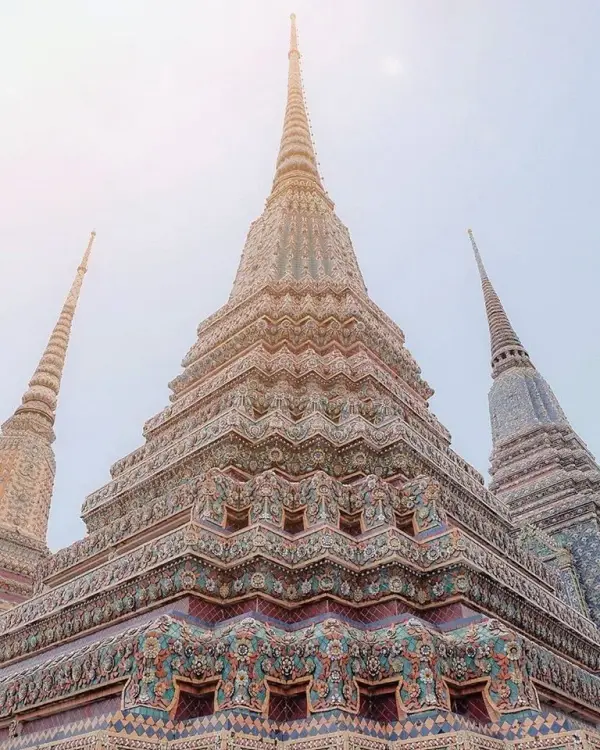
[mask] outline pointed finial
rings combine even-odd
[[[291,23],[290,42],[290,48],[288,56],[293,52],[299,52],[298,47],[297,35],[296,20],[296,14],[292,13],[290,16]]]
[[[94,241],[96,236],[96,230],[91,230],[90,237],[80,265],[78,271],[86,272],[87,270],[89,259]]]
[[[26,391],[23,396],[21,405],[17,409],[13,418],[25,412],[35,413],[44,417],[51,426],[54,422],[59,391],[70,335],[73,318],[78,301],[84,276],[87,270],[90,255],[96,233],[92,230],[87,246],[77,270],[75,278],[67,296],[58,320],[53,330],[48,343]],[[5,426],[12,421],[8,420]]]
[[[487,278],[487,274],[477,245],[474,236],[472,229],[469,228],[467,231],[474,253],[479,272],[482,279]]]
[[[496,377],[501,372],[512,367],[519,366],[533,367],[529,355],[521,343],[509,320],[507,315],[488,277],[472,230],[468,228],[467,233],[471,243],[480,275],[490,334],[492,377]]]

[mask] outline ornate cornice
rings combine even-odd
[[[257,593],[293,602],[323,593],[359,603],[357,596],[367,583],[355,587],[342,583],[356,577],[389,576],[390,566],[402,565],[398,584],[373,584],[370,589],[374,597],[399,595],[419,607],[457,595],[483,608],[503,610],[512,597],[520,599],[519,606],[510,605],[503,616],[534,636],[586,663],[592,658],[594,669],[600,668],[600,638],[594,625],[560,601],[544,583],[534,580],[459,529],[447,529],[435,505],[439,490],[423,479],[410,484],[401,492],[373,477],[349,489],[332,481],[325,473],[297,485],[289,496],[290,484],[273,474],[242,484],[215,472],[205,482],[187,489],[195,499],[191,522],[116,557],[0,616],[0,626],[6,633],[0,640],[9,659],[47,647],[53,642],[119,619],[125,614],[145,609],[180,592],[167,568],[177,561],[178,570],[190,568],[186,560],[196,560],[206,570],[190,589],[224,602]],[[370,531],[356,540],[330,525],[341,508],[354,514],[360,511]],[[305,508],[309,526],[306,532],[292,536],[275,527],[283,524],[283,511],[288,502],[295,511]],[[236,509],[248,507],[252,526],[232,534],[214,527],[226,523],[226,506],[231,501]],[[391,526],[394,512],[414,513],[419,533],[437,530],[437,536],[415,540]],[[553,620],[553,630],[536,631],[536,619],[541,624]],[[334,564],[345,573],[333,576],[324,573]],[[306,574],[321,582],[305,589]],[[428,578],[431,593],[418,592]],[[213,569],[218,579],[210,584],[209,568]],[[499,591],[486,600],[483,591]],[[438,574],[437,582],[429,580],[433,572]],[[553,639],[561,631],[560,646]],[[69,633],[64,632],[67,621],[71,623]],[[407,586],[406,575],[414,581]],[[580,639],[585,632],[585,647]]]

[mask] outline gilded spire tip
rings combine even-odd
[[[85,273],[87,270],[88,263],[92,248],[96,235],[96,231],[92,230],[81,262],[78,271]]]
[[[290,16],[291,24],[290,41],[290,45],[289,56],[294,52],[299,54],[296,24],[296,16],[294,12]]]
[[[487,278],[487,274],[474,236],[474,233],[470,227],[467,231],[475,257],[479,272],[482,280]]]
[[[290,44],[288,56],[288,89],[282,136],[273,184],[272,195],[285,184],[291,184],[294,179],[310,180],[317,188],[323,191],[304,95],[302,80],[296,24],[296,16],[292,12],[291,17]]]

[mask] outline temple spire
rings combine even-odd
[[[52,446],[55,437],[53,428],[61,380],[68,347],[72,323],[95,236],[93,231],[90,238],[61,312],[37,367],[22,398],[22,403],[0,429],[0,611],[32,595],[36,566],[47,553],[46,537],[55,476],[55,458]]]
[[[290,39],[287,100],[281,141],[272,191],[276,192],[291,178],[304,178],[310,180],[323,190],[315,153],[304,99],[296,25],[296,16],[292,13]]]
[[[56,324],[52,332],[45,350],[22,398],[22,403],[15,412],[15,416],[28,413],[38,415],[51,427],[54,423],[61,379],[67,352],[72,324],[84,277],[88,267],[89,259],[96,233],[92,231],[82,259],[77,269],[75,277]]]
[[[274,284],[323,283],[348,286],[363,295],[367,292],[348,231],[335,214],[333,201],[328,196],[321,181],[303,94],[295,15],[292,15],[288,63],[288,87],[283,130],[272,189],[262,214],[250,227],[229,300],[238,302],[245,296],[256,293],[260,289]],[[184,367],[190,362],[195,352],[191,352],[184,360]]]
[[[489,279],[472,231],[470,228],[468,234],[474,253],[480,276],[490,335],[492,377],[496,377],[501,372],[512,367],[533,367],[528,353],[522,345],[508,318],[500,300]]]

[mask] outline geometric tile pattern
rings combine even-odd
[[[80,721],[64,727],[12,739],[3,744],[6,750],[22,750],[50,743],[57,747],[66,747],[65,740],[88,736],[101,730],[108,737],[121,741],[134,740],[167,742],[169,747],[181,747],[180,742],[194,738],[235,735],[237,739],[253,737],[265,740],[272,739],[288,743],[302,739],[318,737],[330,737],[341,732],[395,743],[463,732],[473,732],[485,737],[503,740],[519,740],[529,737],[547,737],[554,734],[574,731],[568,719],[558,717],[550,712],[545,715],[523,719],[516,727],[515,722],[484,725],[452,713],[441,713],[434,716],[425,715],[402,722],[384,722],[366,718],[350,717],[346,714],[334,711],[322,716],[287,722],[278,722],[234,713],[176,722],[119,713],[91,721]]]

